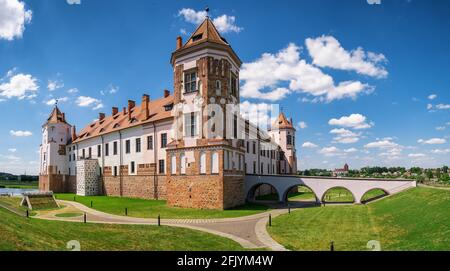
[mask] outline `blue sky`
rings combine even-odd
[[[111,106],[125,106],[128,98],[139,101],[143,92],[159,98],[165,88],[173,89],[170,54],[174,49],[176,36],[181,35],[186,39],[203,15],[203,7],[210,6],[210,16],[244,62],[241,72],[241,101],[262,109],[273,103],[281,105],[286,115],[292,116],[297,127],[297,149],[300,168],[336,168],[347,162],[354,168],[370,165],[435,167],[450,163],[450,18],[450,5],[449,1],[385,0],[370,4],[366,0],[330,1],[244,1],[181,1],[19,0],[0,0],[0,114],[4,116],[0,131],[0,171],[37,173],[38,150],[41,139],[41,126],[52,109],[52,99],[58,98],[60,107],[66,114],[68,121],[80,128],[97,118],[99,112],[110,113]]]

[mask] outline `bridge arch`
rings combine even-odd
[[[288,197],[290,193],[294,188],[299,187],[305,187],[309,189],[313,194],[315,198],[315,202],[319,202],[319,198],[317,195],[317,194],[312,188],[305,184],[299,182],[299,183],[289,186],[283,193],[282,198],[283,202],[287,202],[289,201]]]
[[[281,193],[279,191],[275,186],[269,182],[261,182],[253,185],[248,191],[247,196],[247,200],[254,201],[257,199],[255,198],[259,196],[263,196],[262,194],[258,195],[258,188],[260,188],[264,186],[262,185],[266,185],[270,187],[272,191],[276,192],[277,196],[277,201],[282,201]]]
[[[322,195],[321,202],[328,203],[353,203],[358,202],[358,198],[356,197],[354,192],[350,189],[344,186],[332,186],[334,187],[329,187]],[[327,199],[327,193],[331,192],[331,190],[335,190],[338,189],[342,189],[351,194],[353,200],[335,201],[334,201],[331,197],[329,202]],[[340,198],[340,193],[339,196],[338,198]],[[331,196],[333,195],[328,195]],[[336,198],[335,196],[334,198]]]
[[[363,193],[361,197],[360,202],[364,204],[372,201],[386,196],[390,194],[386,189],[385,189],[377,187],[369,189]],[[369,195],[369,192],[374,192],[373,195]],[[384,193],[377,193],[377,189],[378,191],[382,191]],[[368,196],[366,199],[365,196]]]

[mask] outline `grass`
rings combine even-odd
[[[76,197],[76,201],[90,207],[91,201],[94,203],[92,208],[104,212],[119,215],[125,215],[125,209],[126,207],[128,216],[148,218],[155,218],[161,215],[161,218],[187,218],[191,219],[202,218],[224,218],[245,216],[260,213],[268,210],[268,207],[256,204],[247,204],[243,206],[226,210],[217,210],[195,209],[171,207],[166,204],[166,201],[160,200],[149,200],[132,198],[100,196],[76,196],[73,194],[56,194],[57,199],[73,201],[74,197]]]
[[[76,240],[80,242],[81,246],[81,250],[177,250],[181,251],[190,250],[244,250],[239,244],[231,240],[210,234],[187,229],[164,226],[123,225],[79,223],[52,221],[20,217],[0,207],[0,251],[11,250],[66,250],[67,242],[71,240]]]
[[[0,180],[0,188],[8,188],[27,189],[38,189],[39,184],[38,183],[37,181],[29,182],[10,181],[4,180]]]
[[[57,217],[61,217],[65,218],[78,217],[83,215],[83,213],[77,212],[69,212],[65,213],[59,213],[54,215]]]
[[[315,201],[316,199],[315,195],[314,194],[309,188],[302,186],[298,186],[298,192],[290,193],[288,196],[288,200],[291,201]]]
[[[335,188],[332,188],[326,192],[323,198],[324,203],[325,202],[334,202],[339,203],[350,202],[354,202],[354,198],[351,192],[344,188],[338,187]]]
[[[293,212],[289,215],[284,215],[274,218],[272,222],[272,227],[268,227],[268,231],[275,240],[292,250],[328,250],[332,240],[336,250],[368,250],[367,245],[368,240],[379,240],[382,250],[450,250],[450,191],[425,188],[415,188],[367,205],[332,206],[300,209]]]

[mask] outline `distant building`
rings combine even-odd
[[[347,175],[349,171],[349,167],[347,163],[346,163],[343,168],[340,168],[334,169],[333,174],[334,177],[339,177]]]

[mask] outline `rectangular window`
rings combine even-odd
[[[185,93],[188,93],[196,91],[196,80],[197,78],[195,70],[190,72],[185,72],[184,85],[185,89]]]
[[[168,134],[164,133],[162,134],[161,135],[161,148],[165,148],[167,144],[167,135]]]
[[[236,96],[237,90],[237,79],[235,75],[233,74],[232,73],[231,80],[231,94],[234,96]]]
[[[159,172],[160,174],[164,174],[165,172],[165,164],[163,159],[159,160]]]
[[[253,142],[253,154],[256,154],[256,142]]]
[[[262,174],[264,174],[264,165],[265,164],[261,163],[261,167],[260,172]]]
[[[116,140],[114,143],[113,141],[113,155],[117,155],[117,149],[118,151],[117,142]]]
[[[141,138],[136,138],[136,153],[140,153],[141,151]]]
[[[71,155],[69,153],[69,163],[71,160]]]
[[[233,120],[233,138],[236,139],[237,139],[238,122],[238,120],[237,115],[232,116],[234,117]]]
[[[256,161],[253,161],[253,174],[256,174]]]
[[[106,143],[105,146],[105,156],[109,156],[109,143]]]
[[[133,174],[135,173],[135,163],[133,160],[130,164],[130,173]]]
[[[125,151],[127,154],[130,153],[131,145],[130,140],[126,140],[125,145]]]
[[[90,146],[88,149],[88,158],[91,158],[92,156],[92,149]]]
[[[197,129],[196,116],[195,112],[190,112],[192,113],[185,114],[185,136],[190,137],[192,137],[197,135]]]
[[[153,148],[153,136],[147,136],[147,148],[148,150],[152,150]]]
[[[76,161],[76,156],[74,152],[73,157],[73,161]]]
[[[97,157],[101,157],[101,145],[98,145],[97,148]]]
[[[250,151],[250,146],[249,148],[250,145],[248,140],[246,143],[246,152],[249,153]]]
[[[114,168],[113,175],[116,176],[117,176],[117,166],[114,166]]]

